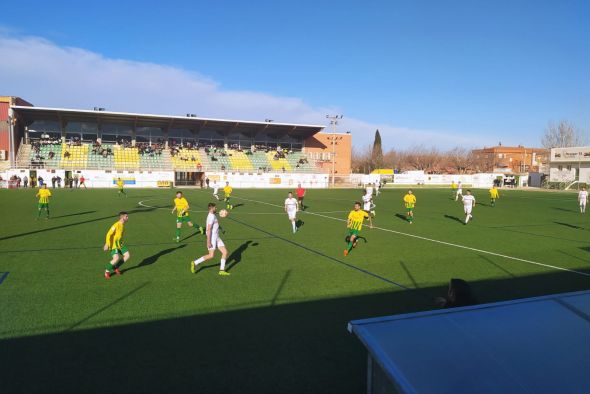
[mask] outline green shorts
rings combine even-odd
[[[186,216],[177,217],[176,222],[177,223],[184,223],[191,222],[190,216],[186,215]]]
[[[112,249],[111,252],[111,256],[117,255],[115,254],[123,255],[128,252],[128,248],[125,246],[123,246],[119,249]]]
[[[358,237],[360,232],[360,230],[353,229],[349,229],[349,236],[352,236],[353,235]]]
[[[408,207],[406,208],[407,212],[412,212],[414,209],[414,207]]]
[[[48,208],[48,205],[50,204],[46,203],[38,203],[38,208],[40,209],[44,208]]]

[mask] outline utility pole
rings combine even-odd
[[[342,119],[344,115],[338,114],[340,115],[326,115],[326,118],[330,120],[330,124],[332,127],[332,136],[331,140],[332,146],[332,187],[336,186],[335,185],[335,155],[336,133],[336,127],[338,124],[338,120]]]

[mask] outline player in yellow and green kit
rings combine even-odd
[[[496,199],[500,198],[499,193],[496,186],[494,185],[490,190],[489,188],[490,197],[490,201],[492,208],[493,206],[494,208]]]
[[[44,184],[39,190],[37,194],[36,193],[36,197],[39,197],[38,206],[38,215],[37,220],[38,220],[41,214],[42,210],[46,210],[46,219],[49,219],[50,212],[49,209],[49,197],[51,197],[52,196],[51,191],[47,189],[47,184]]]
[[[354,206],[354,210],[350,211],[347,222],[348,234],[346,238],[347,245],[347,249],[344,250],[344,256],[347,256],[356,244],[365,219],[369,218],[369,214],[361,209],[361,202],[355,202]]]
[[[127,197],[127,195],[125,191],[124,190],[124,182],[121,178],[117,178],[116,183],[116,184],[118,188],[118,196],[126,195],[124,196]]]
[[[176,212],[177,215],[176,220],[176,236],[175,238],[176,242],[180,242],[180,235],[182,223],[186,223],[190,227],[196,227],[199,234],[204,234],[204,229],[200,226],[194,226],[189,215],[189,205],[187,200],[183,196],[182,192],[176,192],[176,197],[174,200],[174,208],[172,209],[172,213]]]
[[[454,199],[456,195],[457,191],[457,185],[454,180],[453,180],[451,184],[451,198]]]
[[[225,195],[224,202],[227,204],[226,207],[229,210],[233,209],[233,205],[230,204],[230,199],[233,189],[229,184],[229,182],[226,182],[226,186],[223,189]]]
[[[103,248],[105,252],[110,250],[110,253],[112,258],[110,262],[106,264],[104,275],[106,279],[109,279],[113,273],[121,275],[119,268],[130,259],[130,254],[127,247],[123,245],[124,225],[128,220],[128,212],[119,212],[119,220],[112,225],[106,235],[105,244]]]
[[[407,194],[403,197],[404,205],[405,203],[406,213],[406,218],[409,223],[412,224],[414,215],[413,212],[416,202],[416,198],[413,194],[412,190],[408,190]]]

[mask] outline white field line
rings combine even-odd
[[[426,241],[463,249],[504,258],[507,259],[544,267],[577,274],[583,276],[590,277],[589,273],[579,271],[556,266],[537,262],[530,260],[520,258],[506,255],[490,251],[475,248],[467,246],[444,241],[442,241],[404,232],[373,226],[373,229],[377,229],[383,231]],[[303,213],[343,222],[347,220],[307,211],[302,211]],[[265,202],[261,201],[232,196],[232,198],[239,199],[246,201],[254,202],[282,208],[280,205]]]

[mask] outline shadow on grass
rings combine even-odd
[[[66,228],[88,223],[91,223],[108,219],[114,219],[118,218],[116,212],[115,214],[98,218],[91,219],[84,221],[74,223],[70,223],[58,226],[36,230],[18,234],[11,235],[0,238],[0,241],[31,235],[51,231]],[[138,208],[133,210],[127,211],[129,215],[137,213],[149,212],[154,210],[157,208]]]
[[[584,229],[584,227],[582,227],[575,225],[567,223],[562,222],[554,221],[554,223],[559,225],[574,229]]]
[[[406,215],[398,213],[396,213],[395,216],[396,217],[405,222],[407,222],[408,221]]]
[[[552,209],[566,212],[575,212],[573,213],[579,212],[578,210],[568,209],[560,207],[552,207]]]
[[[464,224],[464,221],[459,218],[458,217],[445,214],[444,217],[450,220],[453,220],[458,222],[462,224]]]
[[[121,270],[122,274],[123,273],[139,268],[145,267],[153,264],[157,262],[159,258],[175,251],[183,248],[187,246],[186,244],[181,244],[176,247],[165,249],[151,256],[144,258],[140,263],[134,266]]]
[[[296,228],[299,229],[303,226],[304,226],[305,222],[303,220],[299,219],[296,222]]]
[[[122,296],[111,301],[74,324],[65,323],[61,329],[77,328],[60,333],[27,336],[26,332],[13,333],[14,337],[0,340],[0,362],[3,368],[2,392],[9,393],[56,392],[63,393],[116,393],[155,392],[232,393],[358,393],[366,391],[366,351],[356,338],[347,332],[346,327],[350,320],[433,309],[433,297],[446,295],[447,283],[409,291],[394,290],[380,293],[288,303],[275,303],[291,276],[288,270],[281,278],[276,278],[276,290],[267,297],[268,306],[245,303],[230,310],[179,317],[94,328],[84,328],[83,322],[95,316],[102,316],[114,308],[130,308],[151,287],[137,284]],[[589,278],[566,272],[554,272],[546,274],[470,282],[473,292],[482,303],[586,289],[590,287]],[[242,295],[229,293],[228,297],[239,300]],[[123,366],[120,373],[113,373],[115,366]],[[231,292],[233,288],[227,287],[224,291]],[[208,301],[195,299],[195,303]]]
[[[93,210],[95,211],[89,211],[74,213],[65,215],[53,216],[52,219],[62,218],[66,217],[77,216],[82,215],[89,214],[97,212],[97,211]]]
[[[231,270],[242,261],[242,254],[247,250],[249,246],[257,246],[259,243],[253,243],[250,239],[239,246],[239,247],[232,251],[227,260],[227,264],[226,271],[230,271]]]

